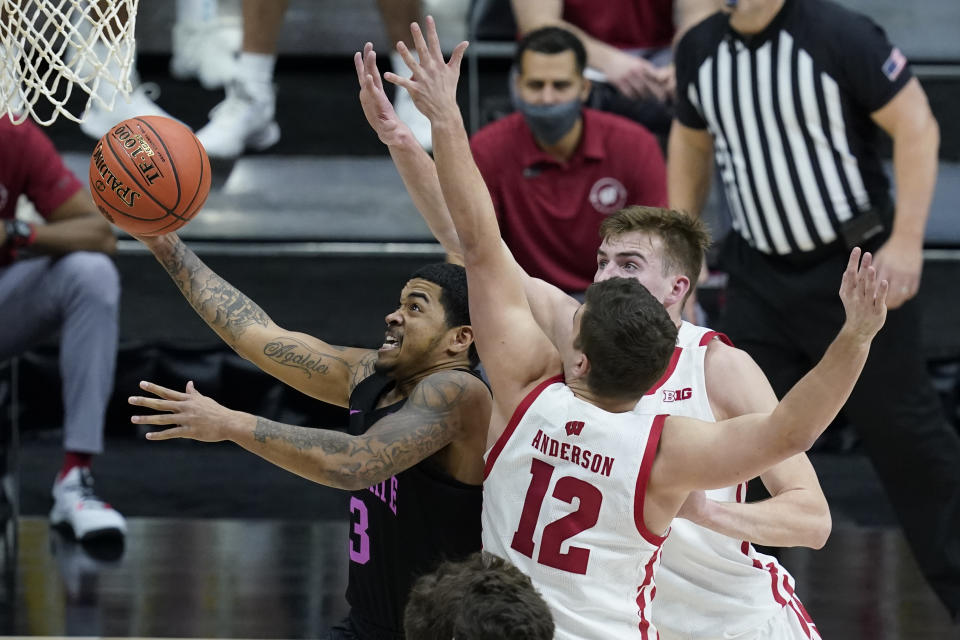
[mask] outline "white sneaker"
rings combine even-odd
[[[418,110],[409,94],[405,89],[398,87],[394,99],[394,108],[398,118],[409,126],[416,140],[429,153],[432,149],[432,133],[430,120]]]
[[[197,137],[203,145],[208,155],[215,158],[234,158],[242,154],[245,149],[263,150],[275,144],[280,139],[280,129],[274,118],[276,94],[272,89],[262,95],[255,95],[241,81],[232,81],[226,88],[226,99],[210,111],[210,122],[197,132]]]
[[[76,539],[83,540],[102,535],[124,535],[126,531],[126,522],[123,516],[108,504],[96,497],[93,491],[93,479],[89,469],[82,467],[74,467],[62,478],[58,478],[53,485],[52,494],[55,502],[50,513],[50,521],[53,526],[68,524],[72,528]]]
[[[242,25],[239,17],[221,17],[212,21],[200,23],[191,23],[181,22],[175,23],[172,32],[172,55],[170,63],[170,72],[173,77],[182,80],[197,79],[205,89],[215,89],[225,86],[235,75],[238,55],[242,41]]]
[[[157,105],[154,101],[159,95],[159,87],[154,83],[147,83],[138,85],[131,94],[128,102],[121,96],[117,96],[112,111],[108,110],[101,106],[95,101],[91,101],[89,107],[85,112],[80,125],[81,130],[90,137],[98,140],[104,135],[115,125],[122,121],[132,117],[148,115],[172,118],[169,114]]]

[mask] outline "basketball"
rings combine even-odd
[[[114,126],[97,143],[91,157],[89,179],[92,196],[101,214],[112,223],[129,233],[150,236],[174,231],[187,224],[205,203],[211,184],[211,173],[209,159],[202,145],[186,126],[172,119],[158,116],[141,116],[125,120]]]

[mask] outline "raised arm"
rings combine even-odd
[[[785,547],[800,546],[819,548],[825,544],[832,526],[829,508],[818,481],[816,473],[805,454],[798,454],[766,470],[760,477],[772,498],[753,503],[717,502],[706,499],[702,492],[693,492],[679,515],[705,527],[731,537],[768,546]],[[777,399],[764,374],[749,355],[718,340],[713,340],[708,347],[704,364],[707,390],[716,419],[721,420],[752,413],[769,413],[777,406]]]
[[[409,468],[454,442],[477,438],[482,443],[490,413],[490,395],[483,383],[471,374],[460,371],[446,371],[428,376],[413,389],[405,405],[398,411],[382,418],[363,435],[353,436],[337,431],[282,424],[257,416],[228,409],[200,394],[190,382],[183,393],[145,382],[140,387],[158,397],[130,397],[130,404],[153,409],[164,413],[131,417],[134,423],[152,425],[177,425],[167,429],[146,434],[150,440],[185,438],[209,442],[231,441],[278,466],[312,481],[332,487],[353,490],[369,487]],[[479,483],[482,478],[482,465],[453,465],[453,474],[462,482]]]
[[[655,512],[666,505],[661,517],[685,498],[687,491],[728,486],[749,480],[779,462],[808,449],[836,416],[849,396],[866,360],[872,339],[885,321],[887,282],[878,281],[870,253],[864,254],[860,267],[860,250],[854,248],[844,274],[840,292],[847,316],[845,323],[819,363],[795,385],[771,413],[746,415],[716,423],[708,423],[686,418],[668,417],[651,475],[650,488],[658,497],[648,525],[667,524],[655,517]]]
[[[376,55],[371,44],[366,43],[363,53],[357,52],[354,57],[360,90],[360,100],[366,119],[381,141],[387,146],[396,167],[413,202],[436,239],[444,248],[450,261],[463,265],[463,256],[459,238],[444,199],[434,162],[417,142],[407,126],[397,117],[391,104],[385,95],[376,64]],[[567,323],[579,303],[558,288],[542,280],[529,277],[509,254],[515,268],[523,280],[528,302],[537,322],[556,346],[565,335],[558,331],[558,323]]]
[[[274,377],[310,396],[338,406],[348,406],[350,393],[357,384],[372,373],[377,354],[374,350],[334,346],[306,334],[286,330],[275,324],[259,306],[211,270],[174,233],[155,237],[138,237],[153,253],[200,317],[237,353]]]
[[[419,58],[419,63],[401,42],[397,48],[413,72],[413,78],[405,79],[389,73],[385,78],[407,89],[419,109],[431,120],[438,177],[447,207],[451,214],[462,249],[469,282],[471,319],[477,338],[477,346],[493,388],[498,407],[509,413],[532,386],[545,377],[560,372],[559,356],[547,337],[536,323],[525,295],[523,276],[518,273],[512,258],[503,246],[492,202],[472,156],[462,118],[455,98],[460,64],[467,43],[460,43],[454,50],[449,63],[444,61],[433,20],[428,16],[426,40],[418,25],[412,25],[412,34]]]

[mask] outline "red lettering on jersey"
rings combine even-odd
[[[582,430],[584,426],[584,421],[570,421],[565,424],[565,429],[568,436],[574,435],[578,436],[581,435]]]

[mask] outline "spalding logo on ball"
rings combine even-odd
[[[211,185],[210,163],[203,146],[186,126],[172,119],[158,116],[141,116],[128,119],[114,126],[97,144],[92,155],[89,173],[91,192],[98,209],[110,222],[130,233],[149,236],[172,232],[189,222],[206,201]]]

